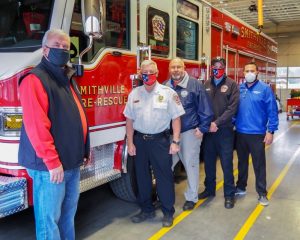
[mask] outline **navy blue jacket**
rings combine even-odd
[[[189,77],[186,72],[183,79],[175,88],[172,79],[170,79],[164,84],[175,90],[180,98],[180,99],[185,111],[185,114],[181,116],[181,133],[198,127],[202,133],[208,132],[209,130],[210,124],[213,118],[213,114],[210,102],[209,103],[209,98],[203,86],[200,82],[193,78]]]
[[[54,144],[56,148],[64,170],[68,170],[76,168],[82,165],[84,157],[89,158],[89,134],[87,133],[86,143],[84,143],[84,139],[81,119],[79,111],[70,89],[70,84],[72,84],[74,90],[79,100],[82,100],[76,84],[72,77],[74,73],[69,67],[67,72],[60,68],[55,66],[43,58],[40,64],[29,73],[36,75],[39,78],[47,93],[49,104],[48,116],[51,122],[51,126],[50,130],[54,140]],[[19,150],[19,164],[27,168],[35,170],[46,171],[48,170],[42,159],[38,157],[30,141],[26,132],[26,126],[22,125]],[[19,80],[19,84],[21,84],[25,76],[24,76]]]

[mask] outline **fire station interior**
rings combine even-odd
[[[275,132],[273,144],[266,146],[267,172],[267,191],[270,204],[264,207],[259,204],[255,186],[255,177],[252,163],[250,158],[247,192],[246,196],[236,196],[234,209],[224,209],[223,180],[223,175],[219,160],[217,162],[216,197],[199,200],[192,211],[183,211],[182,207],[185,201],[184,194],[187,183],[185,169],[179,165],[174,175],[176,196],[174,222],[173,226],[169,228],[161,228],[162,213],[157,203],[156,218],[137,224],[132,223],[130,218],[139,212],[138,204],[118,199],[112,192],[108,183],[81,194],[75,221],[76,239],[87,239],[91,240],[102,239],[142,240],[147,239],[194,240],[252,239],[293,240],[300,239],[300,134],[300,0],[264,0],[263,4],[264,12],[264,23],[262,31],[272,38],[278,43],[277,64],[275,77],[271,80],[277,99],[279,122],[279,130]],[[22,9],[17,10],[2,8],[0,0],[0,43],[3,48],[13,45],[17,47],[32,49],[36,48],[35,42],[40,40],[46,29],[48,17],[47,13],[39,16],[33,12],[39,8],[46,13],[47,0],[38,5],[33,1],[23,1]],[[33,207],[0,219],[0,239],[35,239],[35,227]],[[257,1],[247,0],[207,0],[214,6],[224,9],[257,28]],[[122,32],[122,37],[111,35],[107,36],[106,44],[113,44],[113,46],[128,46],[129,37],[126,32]],[[205,178],[204,163],[200,162],[199,192],[203,192]],[[79,49],[84,49],[87,40],[76,28],[71,26],[73,36],[77,36],[81,43],[86,42]],[[40,27],[38,31],[31,32],[28,21],[33,18],[37,18],[40,23]],[[238,174],[237,167],[238,161],[236,152],[234,152],[234,175],[236,183]],[[18,13],[22,17],[22,21],[12,29],[12,21]],[[86,56],[84,60],[91,59],[95,56],[94,52]],[[73,19],[80,21],[80,16],[76,16],[76,10]],[[21,1],[11,1],[17,4]],[[101,45],[93,48],[101,48]],[[182,54],[178,49],[178,55]]]

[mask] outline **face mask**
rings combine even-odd
[[[59,66],[61,67],[68,63],[70,57],[69,52],[69,51],[64,49],[58,48],[49,48],[48,59],[51,63],[57,66]]]
[[[142,79],[144,83],[145,84],[149,86],[153,85],[156,81],[157,80],[156,75],[157,74],[142,74]]]
[[[245,78],[246,82],[248,83],[252,83],[256,80],[256,76],[257,77],[255,73],[249,72],[250,73],[246,73]]]
[[[224,74],[225,73],[225,69],[212,69],[213,73],[213,74],[217,79],[221,78]]]

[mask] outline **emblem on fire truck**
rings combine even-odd
[[[155,15],[152,19],[152,24],[153,32],[155,40],[162,41],[164,40],[164,37],[166,24],[163,18],[157,15]]]

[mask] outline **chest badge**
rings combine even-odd
[[[226,91],[227,93],[228,87],[227,85],[223,85],[221,88],[221,92],[225,93]]]
[[[182,90],[180,94],[182,98],[183,96],[183,98],[187,97],[188,93],[186,90]]]
[[[158,98],[158,102],[163,102],[164,98],[162,95],[159,95]]]

